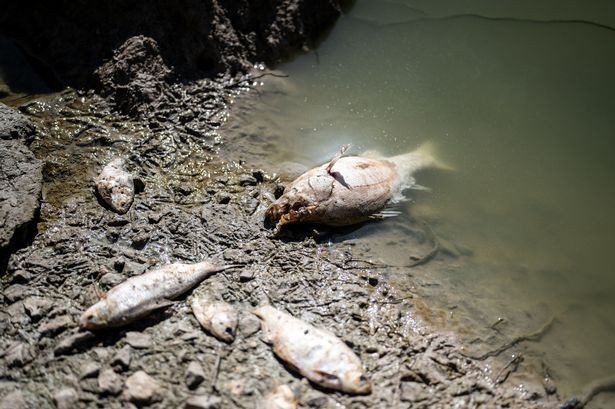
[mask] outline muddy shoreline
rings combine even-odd
[[[272,239],[262,215],[289,177],[241,160],[235,153],[244,149],[225,138],[229,118],[240,113],[231,107],[238,98],[254,101],[258,99],[258,83],[278,75],[262,67],[247,72],[254,59],[269,54],[268,62],[304,45],[326,25],[309,25],[308,34],[278,49],[247,54],[238,67],[215,55],[216,69],[199,79],[184,62],[169,66],[165,40],[140,35],[115,44],[104,62],[87,65],[87,76],[67,72],[59,77],[63,83],[94,84],[99,93],[69,88],[57,93],[8,100],[34,125],[34,136],[25,142],[42,164],[42,199],[35,238],[10,256],[2,281],[0,353],[0,392],[2,408],[53,407],[191,407],[250,408],[278,384],[287,383],[300,391],[300,407],[324,408],[555,407],[563,400],[546,373],[519,374],[513,360],[496,357],[486,361],[468,358],[467,347],[429,322],[431,312],[412,282],[391,284],[387,279],[389,266],[370,264],[360,248],[335,240],[336,232],[297,228],[281,239]],[[246,263],[245,268],[212,276],[194,290],[228,302],[240,310],[239,334],[233,344],[225,344],[204,333],[189,309],[190,293],[172,306],[124,328],[92,333],[76,329],[81,312],[97,300],[97,286],[105,291],[125,279],[168,262],[195,262],[211,256],[229,263]],[[351,396],[316,388],[277,360],[261,338],[258,321],[249,311],[266,302],[338,335],[360,356],[375,387],[369,396]],[[112,157],[123,156],[142,186],[130,211],[121,217],[102,206],[93,193],[92,179]],[[131,399],[128,378],[142,370],[156,381],[156,393],[148,400]],[[443,268],[451,259],[442,253],[416,268]],[[42,57],[59,72],[64,63],[60,57]],[[418,233],[414,239],[418,249],[429,251]],[[223,51],[225,57],[242,54]]]

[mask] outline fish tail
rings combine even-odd
[[[432,142],[426,142],[422,144],[415,150],[406,154],[394,156],[391,159],[396,165],[401,175],[408,176],[420,170],[424,169],[433,168],[445,170],[454,170],[451,166],[440,160],[435,153],[436,149]]]

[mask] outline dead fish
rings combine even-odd
[[[99,176],[94,180],[98,194],[113,210],[120,214],[125,214],[130,208],[133,202],[135,191],[133,178],[131,174],[124,170],[124,160],[119,158],[115,159],[105,166]]]
[[[238,323],[238,313],[236,309],[226,302],[212,301],[206,297],[201,297],[195,296],[191,302],[192,311],[199,322],[207,331],[220,340],[230,343],[234,340]]]
[[[298,393],[287,385],[280,385],[268,394],[267,394],[257,407],[260,409],[296,409],[298,404]]]
[[[328,331],[317,328],[271,306],[267,305],[256,309],[253,313],[262,320],[265,341],[273,345],[274,353],[298,372],[313,382],[324,387],[341,391],[352,394],[367,394],[371,392],[371,382],[366,378],[364,369],[360,360],[344,342]]]
[[[176,263],[167,265],[130,278],[114,287],[98,302],[85,311],[82,315],[80,321],[80,328],[92,330],[104,328],[121,326],[134,321],[148,314],[152,311],[172,304],[171,300],[191,289],[212,274],[235,266],[221,266],[208,261],[204,261],[199,263],[191,264]]]
[[[413,152],[388,158],[366,157],[361,156],[341,157],[348,148],[345,144],[332,160],[301,175],[286,187],[282,196],[267,209],[265,217],[276,224],[275,234],[279,233],[283,225],[304,222],[310,222],[338,226],[348,225],[364,221],[384,209],[388,203],[398,201],[403,198],[401,194],[404,189],[416,186],[412,174],[422,169],[432,167],[444,167],[436,161],[431,153],[431,145],[425,144]]]

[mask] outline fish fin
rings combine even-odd
[[[107,293],[103,291],[98,283],[94,283],[94,291],[99,300],[103,300],[107,298]]]
[[[402,212],[397,210],[391,209],[385,209],[377,213],[375,213],[369,216],[370,219],[380,220],[382,219],[400,216]]]
[[[330,161],[326,168],[327,173],[331,174],[331,170],[332,168],[335,164],[351,146],[350,144],[345,144],[341,146],[339,150],[333,157]]]
[[[419,157],[423,157],[426,162],[424,167],[431,167],[443,170],[455,170],[453,167],[439,159],[436,150],[437,150],[433,142],[428,141],[421,144],[417,149],[412,152]]]
[[[423,191],[431,191],[431,188],[414,183],[409,188],[409,189]]]
[[[341,386],[341,382],[340,378],[336,375],[325,371],[317,370],[312,371],[320,378],[321,378],[321,382],[324,386],[331,387],[337,387]]]

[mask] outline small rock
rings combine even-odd
[[[18,270],[13,273],[12,280],[15,283],[20,283],[22,284],[27,282],[32,278],[32,274],[24,270]]]
[[[56,335],[62,332],[69,327],[74,326],[72,319],[68,316],[64,315],[52,319],[48,321],[41,325],[38,329],[42,337],[51,337]]]
[[[261,170],[257,170],[252,172],[252,175],[258,183],[260,183],[264,181],[264,172]]]
[[[260,327],[260,321],[255,317],[251,315],[246,315],[241,318],[238,325],[238,331],[244,339],[254,334],[259,331]]]
[[[243,269],[239,275],[238,277],[240,282],[246,282],[251,281],[254,277],[254,271],[249,269]]]
[[[131,246],[135,249],[139,250],[143,249],[150,239],[150,235],[147,233],[140,233],[133,237],[131,244]]]
[[[131,331],[126,333],[125,338],[126,343],[127,343],[133,347],[139,349],[149,348],[152,344],[151,336],[148,334],[140,332]]]
[[[5,396],[0,399],[0,409],[27,409],[28,405],[22,391],[16,390],[9,393]]]
[[[111,219],[107,222],[107,225],[111,227],[121,227],[126,225],[130,223],[126,216],[114,214]]]
[[[55,403],[58,409],[69,409],[74,408],[77,403],[79,398],[76,390],[72,388],[64,388],[54,394],[53,397]]]
[[[28,297],[24,302],[24,307],[26,311],[30,317],[34,322],[38,321],[50,311],[53,306],[53,302],[49,299],[42,297],[38,297],[34,296],[32,297]]]
[[[84,379],[97,376],[99,374],[100,370],[101,369],[99,364],[95,362],[86,362],[81,368],[80,375],[80,379]]]
[[[216,409],[220,408],[223,400],[219,397],[211,395],[196,395],[198,396],[193,396],[186,400],[185,405],[185,409]]]
[[[162,218],[163,215],[160,213],[156,212],[152,212],[148,214],[148,220],[150,224],[158,224]]]
[[[161,400],[163,390],[156,380],[143,371],[138,371],[132,375],[126,380],[124,393],[122,397],[126,400],[133,402],[148,403]]]
[[[122,259],[116,259],[115,261],[114,259],[113,267],[116,272],[121,273],[123,270],[125,265],[125,261]]]
[[[61,340],[56,346],[53,353],[57,356],[68,353],[69,352],[81,345],[87,341],[94,338],[95,336],[92,332],[86,331],[76,331]]]
[[[189,186],[185,185],[181,185],[176,188],[177,193],[182,194],[180,195],[186,196],[190,195],[193,191],[193,189]]]
[[[242,186],[246,186],[251,185],[249,186],[254,186],[257,184],[257,180],[254,176],[246,174],[244,174],[239,176],[239,185]]]
[[[11,303],[23,299],[31,291],[29,287],[19,284],[13,284],[5,289],[3,293],[5,298]]]
[[[113,287],[125,280],[125,277],[122,275],[114,272],[110,272],[105,274],[100,278],[99,283],[99,284],[110,287]]]
[[[122,380],[120,376],[115,373],[112,369],[106,369],[101,371],[98,377],[98,385],[102,393],[116,395],[121,391],[122,387]]]
[[[215,196],[217,203],[222,204],[226,204],[230,203],[232,197],[229,193],[225,192],[218,192]]]
[[[205,378],[205,374],[202,367],[200,363],[196,361],[193,361],[188,364],[185,377],[186,379],[186,383],[189,389],[195,389],[203,382]]]
[[[130,363],[131,359],[131,349],[129,346],[125,346],[117,352],[110,362],[112,366],[119,366],[120,368],[125,370],[129,368]]]
[[[8,367],[21,367],[33,359],[29,345],[21,342],[17,342],[8,348],[5,355],[5,360]]]

